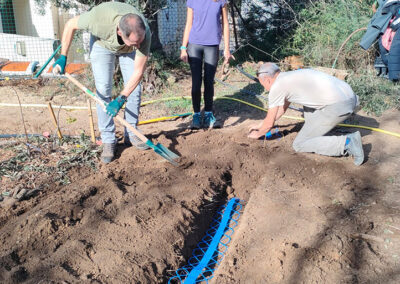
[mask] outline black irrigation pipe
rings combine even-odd
[[[240,67],[239,66],[238,64],[235,68],[241,73],[250,79],[256,82],[256,83],[260,83],[258,78],[257,78],[250,74],[246,72]]]
[[[215,78],[215,81],[225,86],[238,91],[238,92],[242,92],[247,94],[253,96],[264,99],[266,99],[266,97],[261,95],[258,95],[254,92],[247,90],[241,89],[231,84],[225,82],[217,78]]]

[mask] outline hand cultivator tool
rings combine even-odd
[[[124,126],[130,130],[141,140],[147,145],[151,148],[159,155],[177,167],[179,162],[175,161],[180,157],[174,153],[161,144],[154,145],[152,141],[150,140],[136,129],[136,128],[131,125],[124,119],[120,116],[117,115],[115,118]],[[106,103],[99,98],[92,92],[80,83],[69,74],[65,72],[65,76],[73,83],[93,99],[98,103],[104,108],[106,107]]]

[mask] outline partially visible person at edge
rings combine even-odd
[[[214,79],[217,67],[219,56],[219,45],[221,40],[222,30],[224,38],[224,51],[225,63],[228,63],[231,58],[235,58],[230,54],[229,35],[228,10],[226,0],[187,0],[187,19],[182,42],[180,58],[185,62],[189,62],[192,76],[192,89],[191,94],[194,113],[191,129],[210,128],[215,127],[216,119],[213,114]],[[204,61],[204,117],[201,116],[201,111],[200,107],[201,101],[201,91],[203,67],[203,59]],[[221,24],[221,14],[222,16],[222,27]]]
[[[310,69],[304,69],[287,72],[281,72],[278,66],[273,63],[264,63],[259,69],[257,75],[260,82],[269,93],[269,107],[267,115],[263,122],[250,127],[248,137],[256,139],[262,137],[271,130],[275,123],[285,112],[291,103],[295,103],[303,105],[305,122],[293,143],[293,147],[296,152],[311,152],[323,155],[332,156],[340,156],[348,154],[354,157],[354,164],[358,166],[362,164],[364,160],[364,154],[361,139],[360,131],[343,136],[324,136],[339,123],[343,121],[353,113],[358,105],[358,98],[347,83],[325,73]]]
[[[114,159],[116,143],[115,126],[113,119],[126,102],[126,107],[124,116],[127,122],[137,128],[141,98],[141,82],[150,51],[151,33],[147,22],[143,15],[134,7],[126,3],[114,2],[106,2],[94,7],[89,11],[71,19],[67,22],[63,33],[61,55],[53,66],[54,72],[64,74],[68,52],[75,31],[79,29],[86,30],[91,33],[90,44],[90,59],[96,88],[97,96],[107,104],[106,111],[97,103],[98,126],[101,133],[103,148],[101,159],[103,163],[109,163]],[[118,58],[124,82],[124,87],[119,96],[112,101],[112,81],[116,60]],[[125,144],[133,145],[142,150],[150,148],[130,131],[125,128]]]
[[[387,0],[375,0],[371,7],[371,8],[374,14],[375,13],[376,13],[377,10],[379,6],[380,6]]]

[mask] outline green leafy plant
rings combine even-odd
[[[73,117],[68,117],[66,120],[68,124],[71,124],[77,121],[77,119]]]
[[[343,49],[339,55],[338,66],[340,68],[356,70],[365,68],[371,61],[370,54],[361,49],[358,44],[363,34],[362,31],[356,33],[347,41],[348,36],[358,29],[366,27],[372,15],[370,3],[356,0],[342,1],[334,1],[322,0],[313,3],[306,8],[301,10],[298,15],[299,22],[291,37],[285,42],[284,52],[288,54],[297,54],[302,56],[307,64],[315,66],[322,66],[331,67],[334,62],[340,47],[345,44]]]
[[[353,90],[360,98],[360,102],[363,109],[369,113],[373,113],[377,115],[381,115],[383,111],[392,108],[400,108],[400,85],[386,79],[375,76],[374,72],[368,69],[362,74],[356,74],[350,75],[347,81],[352,86]]]

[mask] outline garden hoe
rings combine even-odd
[[[161,144],[154,145],[151,140],[150,140],[136,129],[136,128],[131,125],[124,119],[120,116],[117,115],[115,118],[124,126],[130,130],[141,140],[158,154],[162,157],[167,160],[174,165],[178,167],[178,163],[176,160],[180,157],[174,153]],[[80,83],[68,73],[65,73],[65,76],[73,83],[93,99],[98,103],[105,109],[106,103],[99,98],[92,92]]]

